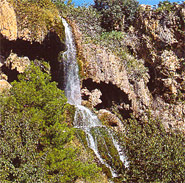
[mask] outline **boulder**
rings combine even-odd
[[[12,70],[16,69],[19,73],[23,73],[26,68],[30,65],[30,61],[28,57],[18,57],[17,54],[13,53],[12,52],[6,60],[6,66],[10,68]]]
[[[9,40],[16,40],[17,38],[18,33],[17,32],[17,25],[16,14],[12,5],[11,5],[5,0],[0,0],[0,33]]]
[[[124,127],[120,119],[115,115],[109,111],[104,109],[102,109],[98,111],[98,117],[103,124],[106,125],[111,126],[116,128],[120,131],[123,131],[124,129]]]
[[[2,79],[1,81],[0,79],[0,93],[1,93],[10,89],[11,87],[11,86],[6,80]]]
[[[91,92],[86,88],[85,88],[81,90],[82,96],[84,96],[88,97],[88,101],[91,105],[91,107],[94,107],[99,104],[102,103],[101,99],[100,98],[102,94],[100,90],[96,89],[92,90]]]

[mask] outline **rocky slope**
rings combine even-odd
[[[5,79],[11,82],[17,78],[17,74],[23,72],[25,68],[30,64],[29,60],[44,60],[50,62],[52,75],[53,75],[53,80],[59,81],[58,71],[56,71],[59,64],[58,59],[59,53],[65,49],[64,40],[64,28],[61,22],[61,19],[59,15],[59,12],[54,4],[50,1],[43,5],[38,3],[30,2],[19,1],[9,0],[1,0],[0,3],[0,68],[0,79]]]
[[[94,108],[99,109],[105,108],[111,110],[112,104],[117,104],[122,114],[125,119],[129,117],[128,112],[133,113],[138,119],[146,119],[149,110],[153,117],[161,119],[166,129],[171,128],[179,128],[184,132],[185,116],[185,59],[184,43],[185,33],[184,35],[185,25],[184,21],[185,17],[185,4],[180,5],[174,5],[170,11],[165,9],[163,10],[140,9],[137,19],[134,25],[130,26],[126,32],[121,32],[125,35],[120,41],[120,45],[124,48],[130,50],[123,56],[115,53],[115,49],[109,45],[104,46],[100,38],[99,42],[94,43],[93,38],[97,36],[93,30],[93,26],[92,22],[85,23],[78,19],[72,22],[71,21],[76,39],[78,49],[79,61],[81,68],[82,94],[84,99],[89,101]],[[91,96],[96,89],[102,94],[93,101]],[[88,37],[92,38],[88,42]]]
[[[131,166],[127,168],[115,163],[120,170],[119,175],[112,181],[119,182],[139,182],[148,182],[148,180],[160,182],[167,180],[174,182],[184,179],[180,172],[183,172],[183,143],[183,134],[179,133],[174,133],[170,130],[185,132],[185,53],[184,49],[185,27],[185,4],[173,5],[170,9],[157,9],[153,10],[149,7],[142,6],[138,13],[135,24],[128,27],[121,31],[117,31],[107,32],[101,28],[99,17],[91,8],[77,8],[74,12],[74,6],[68,14],[64,16],[72,27],[77,49],[77,59],[80,71],[82,103],[95,112],[104,125],[108,126],[110,131],[109,135],[105,136],[108,140],[112,134],[120,145],[120,152],[126,155]],[[29,1],[0,0],[0,93],[6,92],[12,87],[11,82],[17,79],[18,73],[23,73],[33,59],[35,64],[48,73],[51,72],[52,80],[58,82],[58,87],[62,88],[63,72],[61,55],[65,51],[66,47],[64,43],[64,28],[61,22],[61,18],[57,9],[50,0],[33,2]],[[79,152],[73,151],[80,161],[84,163],[89,160],[103,167],[98,180],[90,180],[90,182],[109,182],[108,178],[111,178],[110,173],[98,160],[91,150],[87,148],[87,141],[85,138],[85,134],[79,131],[76,135],[75,139],[71,142],[74,146],[78,146],[82,147]],[[74,108],[70,105],[72,112],[65,111],[65,121],[71,128],[74,115]],[[114,162],[114,157],[109,159],[102,144],[102,140],[98,140],[101,147],[102,157]],[[79,177],[72,182],[88,182]],[[44,65],[43,59],[49,63],[51,71],[48,65]],[[61,139],[64,135],[65,130],[60,132]],[[111,144],[109,141],[108,145],[111,151]],[[41,2],[48,2],[45,4],[38,4]],[[62,8],[61,15],[64,15],[63,10]],[[54,108],[59,105],[53,104]],[[58,158],[56,154],[52,157]],[[49,89],[45,91],[51,93]],[[113,150],[113,154],[118,157]],[[70,137],[66,136],[67,141]],[[161,125],[161,121],[165,128]],[[68,148],[68,144],[64,148]],[[17,164],[13,161],[13,165]],[[76,167],[74,171],[78,171]]]
[[[179,128],[184,131],[185,115],[185,69],[184,34],[185,26],[184,22],[185,16],[185,10],[184,3],[180,5],[175,5],[170,11],[157,9],[153,10],[143,7],[139,12],[135,24],[130,26],[127,31],[122,31],[119,41],[123,53],[121,56],[115,49],[119,48],[115,42],[104,45],[102,39],[97,42],[92,40],[97,36],[99,29],[93,29],[93,20],[83,20],[87,23],[81,23],[78,18],[75,20],[69,17],[68,20],[72,26],[78,50],[78,59],[80,70],[83,101],[85,105],[98,110],[103,109],[113,111],[113,106],[116,106],[121,113],[123,118],[128,119],[132,113],[137,119],[143,119],[147,118],[148,110],[156,118],[160,118],[166,128]],[[0,68],[2,83],[16,79],[18,73],[22,73],[31,60],[38,59],[50,62],[53,80],[61,82],[58,57],[61,51],[65,51],[65,45],[63,44],[64,36],[63,28],[58,10],[52,5],[48,11],[48,7],[40,7],[40,14],[36,11],[30,11],[29,5],[34,9],[37,7],[33,4],[26,5],[23,3],[18,5],[16,1],[1,0],[0,3],[1,22],[0,20]],[[87,42],[87,34],[92,39]],[[0,86],[5,87],[9,87],[7,83]],[[36,21],[35,17],[38,17]]]

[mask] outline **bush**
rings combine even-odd
[[[46,35],[51,29],[55,31],[59,36],[62,42],[65,38],[64,32],[64,28],[63,25],[59,16],[59,13],[55,4],[50,0],[8,0],[13,6],[16,13],[16,16],[19,29],[20,32],[25,31],[25,29],[28,29],[31,37],[32,41],[36,41],[40,42],[43,40],[40,40],[44,34]]]
[[[171,2],[167,0],[165,1],[160,2],[162,1],[160,1],[158,5],[157,11],[168,11],[169,12],[173,10],[174,6],[174,4],[170,3]]]
[[[102,15],[102,27],[106,29],[108,31],[115,30],[115,29],[120,30],[123,28],[124,20],[126,23],[125,25],[131,24],[133,21],[135,17],[135,14],[137,10],[138,6],[138,2],[135,0],[118,0],[114,1],[110,0],[94,0],[95,5],[94,6]]]
[[[126,180],[126,182],[183,182],[184,180],[185,163],[184,160],[184,148],[183,144],[184,138],[183,134],[180,132],[171,132],[173,131],[166,132],[161,122],[157,120],[152,119],[149,114],[149,119],[145,121],[139,121],[135,119],[131,119],[124,122],[125,126],[125,133],[120,136],[122,136],[121,141],[123,143],[125,155],[127,156],[129,163],[129,169],[127,169],[121,181]]]
[[[100,172],[100,169],[91,161],[82,162],[79,158],[82,146],[79,143],[77,147],[72,143],[75,138],[75,128],[70,127],[73,119],[71,116],[71,123],[67,123],[69,120],[70,113],[74,112],[73,106],[69,105],[63,91],[57,88],[57,84],[55,82],[51,82],[51,77],[47,73],[43,73],[38,66],[36,66],[32,63],[30,67],[23,74],[19,75],[19,81],[15,81],[12,83],[12,87],[8,95],[1,96],[0,101],[0,182],[74,182],[78,178],[87,179],[87,180],[96,178]]]

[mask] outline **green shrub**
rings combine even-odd
[[[158,5],[157,11],[169,11],[167,12],[173,11],[174,7],[175,8],[173,3],[169,2],[171,1],[165,0],[167,1],[161,1],[163,2],[160,1]]]
[[[81,144],[76,145],[72,143],[75,139],[75,128],[70,127],[73,119],[74,111],[73,106],[69,105],[63,91],[57,88],[57,84],[55,82],[51,82],[51,76],[41,71],[40,68],[32,63],[30,67],[23,74],[19,75],[19,81],[15,81],[12,83],[12,87],[8,94],[1,95],[0,102],[0,166],[0,182],[75,182],[75,180],[79,178],[87,180],[91,180],[99,176],[100,170],[92,160],[83,162],[78,159],[81,153],[82,148]]]
[[[31,34],[31,41],[36,41],[40,42],[43,40],[40,40],[44,34],[46,35],[51,29],[55,31],[59,36],[62,42],[65,38],[64,33],[64,29],[63,25],[59,16],[59,13],[55,4],[50,0],[8,0],[13,6],[16,13],[16,15],[18,26],[20,32],[23,31],[23,32],[28,29],[30,34]]]
[[[138,6],[138,2],[135,0],[118,0],[114,1],[110,0],[94,0],[95,5],[94,6],[102,15],[102,27],[106,29],[108,31],[118,29],[116,30],[121,30],[123,27],[123,22],[125,18],[126,23],[129,24],[134,20],[136,11],[137,11]]]
[[[124,148],[125,155],[127,156],[129,163],[129,167],[123,175],[122,181],[131,182],[183,182],[184,180],[185,163],[184,160],[184,135],[180,132],[172,132],[171,130],[168,132],[165,130],[161,122],[149,116],[148,120],[143,121],[139,121],[135,119],[131,119],[123,122],[126,128],[125,133],[121,135],[121,141]]]
[[[110,32],[103,32],[101,36],[101,38],[105,40],[108,39],[113,40],[117,40],[121,41],[122,38],[123,40],[124,34],[123,32],[116,31],[112,31]]]

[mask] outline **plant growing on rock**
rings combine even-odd
[[[137,10],[138,6],[138,2],[135,0],[94,0],[95,5],[94,6],[102,15],[102,27],[104,27],[107,31],[114,30],[121,30],[123,27],[124,21],[125,21],[127,25],[133,22],[134,18],[135,18],[135,14]]]
[[[127,156],[129,163],[129,167],[123,174],[122,181],[131,182],[183,182],[184,178],[185,163],[184,160],[184,144],[183,146],[184,137],[182,133],[178,131],[174,132],[170,130],[171,131],[166,132],[160,120],[154,119],[148,113],[148,120],[144,120],[140,121],[135,119],[131,119],[124,121],[125,128],[125,132],[120,135],[122,144],[124,148],[125,155]]]
[[[46,35],[51,29],[55,31],[59,36],[62,42],[63,40],[64,42],[64,36],[63,32],[64,28],[60,18],[59,13],[55,4],[50,0],[8,0],[13,6],[16,13],[16,16],[19,29],[19,34],[24,37],[25,33],[29,35],[29,39],[32,41],[42,42],[43,40],[38,39],[42,37],[44,36],[42,35]]]
[[[23,74],[19,75],[19,81],[15,81],[12,83],[12,87],[8,94],[1,96],[0,101],[0,165],[0,182],[75,182],[78,178],[86,180],[94,179],[99,177],[100,170],[92,160],[87,160],[83,162],[80,159],[82,146],[79,144],[75,145],[75,129],[70,126],[74,110],[73,106],[69,105],[63,91],[57,88],[56,82],[51,82],[51,76],[41,71],[40,68],[32,63],[31,65]]]
[[[157,11],[165,11],[169,12],[175,10],[175,8],[174,3],[173,5],[170,1],[166,0],[167,1],[161,1],[163,2],[160,1],[158,5]]]

